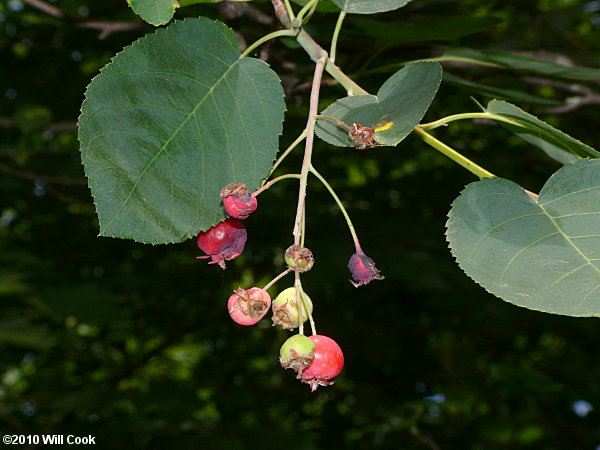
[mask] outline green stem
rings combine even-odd
[[[277,160],[272,167],[268,176],[267,175],[267,179],[273,174],[275,170],[282,162],[287,156],[301,141],[305,139],[306,135],[306,128],[298,137],[284,152]]]
[[[297,271],[295,271],[295,281],[294,283],[296,295],[296,305],[298,312],[298,322],[299,334],[304,335],[304,327],[303,323],[304,323],[301,304],[303,304],[301,293],[302,293],[302,289],[300,277],[300,273]]]
[[[336,55],[337,43],[342,24],[346,15],[346,11],[341,11],[338,17],[338,19],[334,30],[330,52],[330,60],[333,64],[335,61]]]
[[[289,268],[288,269],[284,271],[268,283],[268,284],[262,289],[266,291],[267,290],[271,287],[278,281],[290,272],[293,270]]]
[[[284,179],[294,178],[298,179],[302,178],[300,174],[286,174],[275,178],[271,180],[255,191],[250,195],[253,197],[257,197],[259,194],[268,189],[274,184]]]
[[[303,25],[307,23],[311,18],[314,13],[315,12],[318,5],[318,1],[319,0],[315,1],[308,13],[306,18],[304,19],[302,23]]]
[[[332,61],[328,59],[326,65],[326,71],[346,89],[349,95],[364,94],[369,94],[363,89],[351,79],[338,67]],[[300,29],[296,37],[297,41],[309,55],[315,63],[324,50],[305,30]],[[284,27],[295,29],[299,28],[300,24],[297,17],[292,24],[289,13],[281,0],[271,0],[277,17]]]
[[[294,19],[295,17],[293,10],[290,3],[289,4],[289,0],[283,0],[287,11],[287,13],[290,19],[290,21]]]
[[[464,113],[452,115],[443,118],[429,123],[424,124],[420,124],[419,127],[424,130],[431,130],[441,126],[445,125],[450,122],[458,120],[467,119],[487,119],[509,123],[509,124],[521,127],[524,126],[514,120],[495,114],[487,112],[480,112],[478,113]]]
[[[306,309],[311,327],[312,335],[317,335],[315,323],[311,312],[307,306],[305,300],[306,293],[304,291],[301,285],[300,284],[301,292],[301,299],[303,307]]]
[[[336,118],[332,116],[320,114],[315,116],[316,119],[325,119],[331,121],[335,123],[339,126],[349,131],[351,128],[350,126]]]
[[[444,143],[438,140],[427,132],[420,126],[415,126],[414,131],[428,144],[452,160],[468,170],[480,178],[490,177],[494,177],[495,175],[471,161]]]
[[[363,94],[367,94],[369,93],[358,85],[351,79],[337,66],[331,60],[327,59],[326,67],[326,71],[346,89],[349,95]],[[320,54],[324,52],[323,48],[318,44],[314,40],[306,31],[301,29],[296,38],[298,42],[308,54],[313,61],[316,62]]]
[[[321,182],[327,189],[334,199],[343,215],[346,221],[348,227],[353,239],[357,252],[362,250],[358,238],[357,234],[350,218],[344,206],[334,190],[321,174],[312,166],[311,166],[310,170]]]
[[[300,28],[304,23],[304,16],[314,7],[316,7],[316,3],[318,3],[318,0],[309,0],[299,12],[297,17],[293,20],[292,19],[292,24],[293,28]]]
[[[292,30],[286,29],[284,30],[279,30],[268,34],[262,37],[248,47],[241,55],[241,57],[245,57],[256,48],[264,43],[269,40],[275,38],[285,36],[295,36],[298,34],[297,30]]]
[[[320,87],[323,71],[327,58],[327,54],[323,51],[317,60],[312,85],[308,118],[306,128],[306,140],[304,157],[300,174],[301,175],[298,199],[298,203],[293,233],[294,237],[294,245],[300,245],[302,232],[302,218],[304,210],[308,175],[311,164],[311,160],[314,140],[314,128],[316,120],[315,117],[318,111],[318,104]]]

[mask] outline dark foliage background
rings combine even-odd
[[[152,28],[142,24],[121,0],[58,0],[48,3],[56,14],[38,9],[34,0],[2,0],[0,10],[0,433],[95,435],[98,449],[301,449],[349,448],[358,449],[600,449],[599,326],[597,320],[552,316],[515,307],[487,294],[463,274],[453,261],[444,238],[445,217],[455,196],[475,178],[411,136],[396,148],[356,151],[317,144],[314,160],[346,202],[367,251],[387,278],[357,290],[350,285],[345,265],[354,248],[342,218],[325,190],[315,181],[308,186],[307,244],[316,256],[315,268],[303,278],[314,304],[318,330],[335,338],[343,346],[347,365],[334,386],[313,392],[278,367],[277,353],[287,334],[265,322],[248,330],[230,322],[225,305],[230,292],[239,286],[263,285],[281,271],[283,250],[290,244],[297,190],[293,181],[283,181],[261,196],[261,207],[247,222],[249,240],[245,254],[223,271],[193,258],[199,253],[194,242],[156,247],[97,237],[98,225],[80,161],[75,126],[85,87],[116,52]],[[494,19],[481,31],[461,37],[425,37],[417,41],[392,35],[375,38],[366,33],[362,17],[349,17],[342,33],[337,62],[369,91],[374,91],[403,61],[439,56],[447,46],[510,51],[581,65],[600,67],[600,6],[597,1],[563,0],[515,1],[417,0],[396,12],[369,17],[382,22],[431,20],[472,15]],[[469,81],[521,90],[545,101],[513,102],[592,146],[599,149],[597,82],[551,81],[507,70],[448,63],[444,70]],[[434,133],[496,174],[537,192],[558,165],[493,124],[463,121]],[[261,54],[281,76],[288,94],[287,120],[280,147],[285,148],[304,127],[312,65],[292,41],[270,43]],[[262,19],[271,16],[270,3],[257,0],[250,11],[236,6],[198,5],[179,9],[176,17],[204,15],[226,21],[248,43],[276,28]],[[489,98],[482,91],[445,82],[425,119],[478,109],[469,96],[485,103]],[[337,15],[317,12],[308,30],[327,46]],[[130,30],[104,33],[88,27],[95,22],[128,22]],[[568,97],[583,95],[577,86],[587,86],[592,102],[564,111]],[[323,87],[322,107],[345,93],[338,85]],[[300,164],[300,150],[281,170],[295,171]]]

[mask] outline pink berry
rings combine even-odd
[[[228,301],[228,310],[231,317],[238,324],[247,326],[256,324],[266,315],[271,305],[271,298],[265,290],[255,287],[248,290],[238,288],[230,297]]]
[[[351,283],[356,287],[368,284],[371,280],[380,280],[384,279],[379,270],[375,266],[374,261],[363,253],[360,251],[351,256],[348,265],[348,267],[351,272],[354,281],[350,280]]]
[[[198,235],[198,247],[208,256],[201,256],[197,259],[204,259],[211,258],[210,264],[218,264],[222,269],[226,268],[225,261],[237,258],[243,251],[247,237],[247,233],[242,223],[236,219],[228,218],[206,231],[202,232]]]
[[[315,335],[308,337],[315,343],[314,360],[307,368],[302,371],[301,378],[303,382],[309,384],[313,391],[319,386],[326,386],[332,384],[329,380],[337,376],[343,368],[344,364],[344,357],[341,349],[337,343],[332,339],[326,336],[320,335]]]
[[[237,219],[245,219],[253,212],[257,209],[257,199],[250,194],[245,184],[230,184],[221,190],[220,194],[223,199],[223,205],[226,213],[231,217]]]

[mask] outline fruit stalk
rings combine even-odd
[[[289,268],[288,268],[273,279],[266,285],[263,288],[263,290],[267,290],[271,287],[278,281],[290,272],[293,270]]]
[[[273,179],[268,182],[251,194],[253,196],[251,197],[256,197],[262,192],[270,188],[272,185],[281,180],[291,178],[295,178],[300,179],[302,175],[298,174],[287,174],[279,176]]]
[[[330,185],[325,179],[315,168],[311,166],[310,170],[323,184],[330,193],[334,199],[343,215],[347,223],[347,225],[352,236],[357,253],[362,251],[356,231],[348,214],[346,210],[341,201],[333,189]]]

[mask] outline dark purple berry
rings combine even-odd
[[[384,279],[379,270],[376,268],[373,260],[360,251],[351,256],[348,266],[354,280],[355,281],[350,280],[352,284],[356,287],[368,284],[371,280],[380,280]]]

